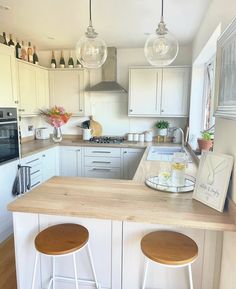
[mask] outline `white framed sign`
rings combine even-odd
[[[196,183],[195,188],[193,194],[193,198],[221,212],[223,212],[226,197],[234,161],[233,157],[229,155],[219,154],[212,152],[204,152],[200,160],[200,163],[197,175]]]

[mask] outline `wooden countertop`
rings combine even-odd
[[[167,163],[162,163],[155,161],[146,161],[148,149],[147,147],[133,180],[118,180],[96,179],[73,177],[55,177],[31,191],[31,192],[9,204],[8,208],[10,211],[61,215],[76,216],[89,218],[108,219],[124,221],[132,221],[148,223],[174,225],[194,228],[227,231],[225,230],[236,231],[236,225],[235,221],[228,211],[220,213],[212,209],[197,201],[192,199],[192,193],[173,194],[161,192],[148,188],[144,183],[145,178],[149,175],[154,175],[158,172],[160,165],[167,165]],[[188,166],[188,173],[194,175],[196,172],[196,167],[192,162]]]
[[[236,230],[236,225],[230,217],[228,213],[220,213],[192,199],[190,194],[174,195],[160,192],[150,189],[144,185],[134,181],[98,179],[89,179],[74,177],[55,177],[47,182],[36,188],[31,192],[11,203],[7,208],[11,211],[46,214],[51,214],[83,217],[90,218],[107,219],[125,221],[132,221],[145,223],[164,224],[204,229],[221,230]]]

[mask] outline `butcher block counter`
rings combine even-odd
[[[229,212],[220,213],[195,200],[192,199],[192,193],[173,194],[158,191],[148,188],[144,183],[147,176],[156,174],[160,165],[158,161],[146,161],[148,147],[145,152],[137,170],[133,180],[118,180],[96,179],[73,177],[55,177],[36,188],[31,192],[11,203],[8,207],[10,211],[16,212],[39,213],[57,215],[74,216],[90,218],[107,219],[123,221],[131,221],[158,224],[164,224],[204,229],[221,230],[227,230],[236,231],[236,225]],[[188,173],[192,175],[196,175],[196,165],[193,163],[188,163]]]

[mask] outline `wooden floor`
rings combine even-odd
[[[9,239],[0,244],[0,289],[17,289],[16,280],[15,264],[14,247],[14,242],[13,237],[10,237]]]

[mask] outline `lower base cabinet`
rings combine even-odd
[[[82,149],[79,147],[61,146],[60,149],[60,176],[82,176]]]
[[[123,165],[124,179],[132,180],[134,176],[142,157],[144,152],[144,149],[134,148],[126,148],[128,149],[123,149]]]
[[[184,233],[194,239],[199,248],[199,257],[193,265],[193,273],[194,289],[218,289],[221,258],[222,236],[221,232],[203,230],[160,225],[97,219],[40,214],[20,213],[13,212],[15,241],[18,289],[31,289],[31,284],[35,254],[34,239],[38,232],[52,225],[63,223],[75,223],[83,225],[89,230],[90,236],[90,245],[98,280],[102,289],[138,289],[142,288],[142,283],[144,264],[144,257],[140,248],[140,242],[142,237],[149,232],[157,230],[171,230]],[[187,271],[183,268],[174,269],[160,266],[151,262],[147,278],[147,288],[156,289],[189,289]],[[46,256],[41,256],[37,272],[37,280],[35,289],[42,289],[46,288],[52,272],[52,265],[51,258]],[[82,251],[77,253],[77,265],[79,278],[93,279],[93,278],[86,251]],[[73,277],[73,260],[71,256],[56,259],[56,274],[68,277]],[[56,285],[56,289],[75,289],[75,282],[66,282],[58,281]],[[95,289],[95,286],[83,286],[81,283],[79,289]]]

